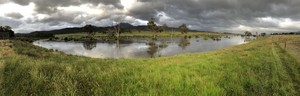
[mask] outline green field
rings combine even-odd
[[[20,41],[1,41],[0,60],[0,95],[6,96],[11,95],[15,96],[28,95],[52,95],[56,96],[65,95],[102,95],[106,96],[135,95],[170,95],[183,96],[198,95],[203,96],[235,95],[240,96],[247,95],[254,96],[267,95],[300,96],[300,64],[296,61],[299,60],[300,36],[270,36],[268,37],[262,37],[245,45],[234,46],[210,52],[183,54],[170,57],[164,57],[148,59],[96,59],[84,57],[67,55],[59,52],[55,52],[31,45],[33,44]],[[285,49],[285,41],[288,37],[287,46]]]

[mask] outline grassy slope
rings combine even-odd
[[[4,95],[18,95],[22,94],[44,95],[91,95],[93,94],[110,95],[176,95],[180,96],[185,95],[299,95],[300,75],[300,66],[297,61],[276,43],[272,43],[272,37],[262,38],[248,44],[239,46],[235,46],[211,52],[188,54],[184,54],[175,56],[150,59],[95,59],[83,57],[66,55],[56,52],[52,52],[23,42],[13,41],[15,52],[0,58],[0,75],[3,80],[1,85],[2,89],[0,93]]]

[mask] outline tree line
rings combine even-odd
[[[149,30],[149,31],[153,33],[153,37],[155,38],[159,32],[164,32],[168,31],[169,28],[167,24],[162,24],[164,25],[160,26],[155,23],[155,19],[154,18],[150,18],[152,19],[148,20],[147,26]],[[116,39],[119,39],[121,32],[122,34],[122,29],[120,28],[120,24],[116,24],[118,25],[113,26],[105,32],[103,32],[107,34],[107,36],[112,37]],[[87,33],[89,38],[93,38],[93,37],[95,34],[96,33],[95,30],[97,27],[89,24],[89,25],[84,26],[83,28],[86,33]],[[189,30],[186,24],[183,24],[178,27],[178,29],[179,29],[181,33],[186,35],[187,34]],[[131,30],[130,31],[131,33]]]
[[[167,24],[163,24],[162,26],[158,26],[155,22],[155,20],[156,19],[152,18],[148,21],[147,25],[151,32],[155,32],[153,33],[168,31],[166,30],[170,27],[168,27]],[[186,24],[183,24],[178,27],[182,34],[187,34],[188,30],[189,30]]]

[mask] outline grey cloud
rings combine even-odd
[[[123,8],[122,7],[119,3],[119,0],[11,0],[14,2],[18,4],[24,5],[28,5],[31,2],[36,4],[37,5],[37,9],[36,9],[38,12],[48,14],[54,13],[58,10],[56,8],[60,6],[67,6],[74,5],[78,5],[86,3],[90,3],[96,5],[100,4],[98,3],[109,5],[113,5],[119,8]]]
[[[115,12],[115,10],[121,10],[124,8],[120,4],[120,0],[12,0],[12,1],[23,5],[27,5],[31,2],[35,3],[37,7],[37,12],[50,15],[50,18],[45,19],[37,22],[49,23],[53,26],[60,24],[62,24],[58,22],[67,22],[71,24],[77,24],[89,23],[93,22],[98,25],[100,21],[104,22],[104,23],[113,21],[113,15],[126,15],[131,16],[138,19],[147,20],[152,17],[161,18],[156,15],[160,12],[163,12],[172,19],[168,20],[162,21],[157,22],[161,24],[165,23],[169,24],[174,27],[178,27],[181,23],[185,23],[191,26],[195,29],[200,30],[216,31],[229,30],[236,27],[240,25],[256,28],[263,28],[278,29],[278,24],[270,22],[265,22],[257,20],[257,18],[265,17],[280,18],[289,18],[292,20],[300,20],[300,0],[137,0],[140,5],[134,5],[132,9],[128,10],[125,14]],[[86,18],[82,18],[79,16],[83,13],[73,13],[59,12],[57,9],[58,6],[75,6],[87,3],[95,5],[101,4],[114,6],[112,7],[108,7],[104,10],[108,11],[105,15]],[[0,0],[0,3],[6,1],[8,0]],[[127,22],[133,23],[132,20]]]
[[[9,14],[5,14],[5,16],[10,17],[15,19],[19,19],[24,17],[22,14],[18,13],[7,13]]]
[[[0,17],[0,26],[7,25],[13,27],[11,28],[15,28],[19,27],[20,24],[21,26],[22,22],[17,20],[6,18]]]

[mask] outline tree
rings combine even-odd
[[[156,19],[152,18],[148,21],[147,25],[150,30],[150,31],[154,33],[154,38],[157,31],[157,25],[155,24],[155,20]]]
[[[248,31],[246,31],[245,34],[245,36],[252,36],[252,33]]]
[[[12,28],[9,26],[0,26],[0,30],[1,32],[5,32],[12,31]]]
[[[181,24],[183,25],[179,26],[179,28],[182,34],[187,34],[188,30],[189,30],[186,25],[187,24]]]
[[[163,32],[164,30],[163,26],[157,26],[156,28],[156,32]]]
[[[168,28],[167,24],[163,24],[162,29],[164,29],[162,30],[166,32],[168,29]]]
[[[9,37],[14,37],[14,32],[10,26],[0,26],[0,32],[9,32]]]
[[[9,26],[4,26],[4,29],[7,31],[11,31],[13,29]]]
[[[95,34],[96,27],[92,25],[87,25],[83,27],[85,28],[84,29],[87,33],[89,37],[93,37]]]
[[[266,33],[261,33],[261,36],[266,36]]]
[[[117,40],[121,39],[120,38],[121,30],[121,25],[124,20],[125,16],[121,15],[117,15],[114,19],[115,23],[112,23],[112,25],[113,25],[111,29],[107,30],[107,32],[108,36],[112,37]]]

